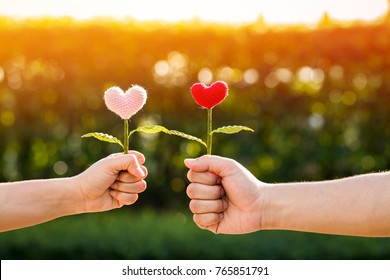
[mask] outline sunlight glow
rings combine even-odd
[[[87,19],[95,17],[111,17],[119,19],[130,18],[138,20],[157,20],[171,22],[185,20],[200,19],[205,21],[229,23],[244,23],[256,21],[261,15],[266,23],[275,24],[306,23],[315,23],[320,19],[324,12],[328,12],[331,17],[338,20],[373,20],[384,14],[388,7],[388,0],[345,0],[341,1],[335,0],[319,0],[315,1],[307,0],[274,0],[270,1],[262,0],[244,0],[236,1],[214,0],[188,0],[184,1],[178,0],[113,0],[107,1],[85,0],[53,0],[49,1],[43,0],[0,0],[0,15],[16,17],[32,17],[49,16],[53,17],[64,16],[69,16],[79,19]]]

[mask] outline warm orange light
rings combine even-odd
[[[261,16],[266,22],[271,24],[280,23],[284,24],[295,23],[317,23],[325,11],[333,18],[339,20],[372,20],[384,14],[388,8],[388,0],[369,1],[365,0],[319,0],[315,1],[307,0],[274,0],[270,1],[250,0],[231,1],[219,0],[183,0],[149,0],[127,1],[120,0],[102,1],[86,0],[74,1],[54,0],[50,1],[42,0],[31,1],[27,0],[3,0],[0,4],[0,15],[7,15],[19,17],[53,16],[71,16],[78,19],[84,19],[99,16],[107,16],[122,19],[128,17],[138,20],[145,20],[176,21],[198,19],[215,22],[243,23],[256,21]]]

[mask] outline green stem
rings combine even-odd
[[[129,124],[128,123],[128,119],[124,119],[124,139],[123,143],[124,147],[124,154],[127,154],[128,152],[129,141],[128,138],[128,128]]]
[[[211,135],[212,127],[212,110],[211,108],[206,111],[208,111],[207,126],[208,124],[207,135],[207,154],[210,155],[211,155],[212,147],[212,133]]]

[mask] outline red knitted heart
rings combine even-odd
[[[213,108],[224,100],[228,94],[228,87],[226,83],[222,81],[217,81],[208,87],[202,83],[195,83],[191,88],[191,92],[193,97],[197,104],[198,104],[204,108],[209,109]]]

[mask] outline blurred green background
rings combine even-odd
[[[122,120],[105,108],[102,96],[107,87],[116,85],[126,89],[135,83],[147,88],[148,100],[145,106],[131,121],[131,128],[148,124],[158,124],[206,139],[206,112],[198,107],[192,99],[189,89],[194,82],[210,83],[216,80],[224,80],[229,84],[230,96],[214,110],[214,127],[236,124],[252,127],[256,132],[214,136],[214,153],[238,160],[260,179],[266,182],[277,182],[332,179],[357,174],[387,170],[390,165],[390,39],[390,15],[375,22],[351,24],[334,24],[325,16],[317,27],[269,27],[260,20],[251,24],[236,26],[197,22],[169,24],[106,20],[75,21],[70,18],[22,20],[0,17],[0,181],[9,181],[70,176],[80,173],[97,160],[120,150],[119,146],[79,137],[87,132],[98,131],[122,137]],[[61,218],[41,225],[0,234],[0,258],[5,259],[390,259],[390,240],[277,231],[260,232],[242,236],[215,235],[197,228],[192,221],[185,192],[187,182],[183,160],[188,157],[196,157],[205,153],[204,146],[173,136],[135,134],[129,146],[144,153],[149,174],[147,191],[141,195],[136,205],[108,212]]]

